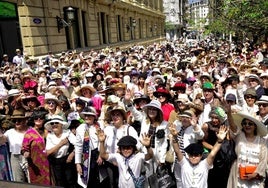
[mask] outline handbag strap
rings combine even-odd
[[[133,172],[131,168],[128,166],[128,169],[127,169],[134,181],[136,181],[136,177],[135,177]]]

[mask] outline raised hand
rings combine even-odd
[[[142,139],[140,140],[141,144],[145,146],[145,147],[149,147],[151,142],[151,136],[147,135],[149,134],[143,133],[145,134],[140,134],[142,135]]]
[[[106,138],[106,136],[103,130],[99,129],[98,128],[96,135],[97,133],[98,139],[100,142],[104,142]]]
[[[220,125],[219,132],[217,134],[217,138],[220,140],[224,140],[226,136],[228,131],[229,131],[229,127],[228,129],[227,126],[223,126],[225,125],[221,126]]]
[[[176,125],[174,124],[169,124],[169,129],[170,133],[174,136],[177,136],[178,135],[178,131],[176,129]]]

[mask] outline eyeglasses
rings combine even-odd
[[[256,125],[252,122],[242,122],[242,124],[241,122],[242,126],[252,126]]]
[[[52,105],[50,104],[55,105],[56,104],[55,101],[47,101],[47,104]]]
[[[119,116],[123,115],[119,112],[115,112],[110,115],[114,116]]]
[[[268,104],[262,103],[258,104],[258,108],[259,107],[263,106],[261,107],[267,107],[268,105]]]

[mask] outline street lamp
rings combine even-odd
[[[65,10],[67,17],[67,21],[66,21],[62,18],[58,16],[56,16],[57,25],[58,29],[58,33],[60,33],[60,30],[64,28],[65,27],[70,27],[72,24],[72,22],[75,18],[75,9],[71,7],[69,7]]]

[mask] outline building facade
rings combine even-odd
[[[164,13],[166,17],[166,38],[170,40],[176,40],[181,37],[183,36],[183,32],[185,25],[185,8],[186,0],[164,0]]]
[[[164,32],[165,16],[163,12],[163,0],[9,0],[0,2],[0,8],[4,9],[5,13],[0,14],[0,38],[1,42],[0,50],[1,54],[6,53],[12,55],[16,48],[21,48],[30,55],[35,56],[40,56],[46,54],[50,51],[55,52],[59,52],[68,50],[85,51],[100,48],[136,44],[144,44],[165,39]]]

